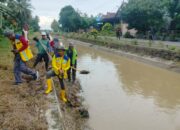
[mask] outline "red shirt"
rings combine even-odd
[[[51,41],[50,44],[50,45],[53,49],[55,43],[53,42],[55,41]]]
[[[27,42],[24,36],[16,35],[15,34],[15,39],[18,39],[22,44],[22,46],[19,50],[19,52],[21,52],[28,48],[28,40]]]

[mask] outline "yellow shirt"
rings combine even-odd
[[[52,63],[52,67],[56,75],[60,75],[60,76],[58,77],[62,78],[62,75],[59,74],[61,73],[58,71],[63,70],[64,71],[63,78],[66,79],[67,77],[67,71],[70,67],[70,58],[66,57],[68,56],[59,57],[61,56],[57,54],[53,56]]]

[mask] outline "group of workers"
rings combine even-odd
[[[41,39],[36,38],[32,39],[36,42],[35,45],[38,50],[38,55],[37,53],[36,59],[33,65],[34,70],[29,68],[26,64],[26,62],[28,62],[33,58],[33,54],[32,54],[27,36],[23,35],[25,34],[24,32],[22,35],[18,35],[11,31],[9,31],[5,33],[5,34],[12,43],[13,47],[12,53],[13,52],[15,56],[14,61],[14,73],[15,81],[12,85],[19,85],[23,83],[21,76],[21,72],[32,77],[33,80],[38,80],[39,78],[39,73],[40,72],[36,71],[35,72],[36,66],[39,62],[43,61],[45,62],[46,74],[46,88],[45,93],[48,94],[53,90],[52,87],[52,77],[56,76],[58,77],[61,88],[60,93],[60,98],[65,104],[68,100],[67,99],[65,88],[64,79],[68,79],[69,82],[75,82],[76,78],[77,55],[77,51],[74,46],[74,43],[70,42],[68,48],[65,48],[63,44],[60,41],[58,37],[55,37],[55,38],[51,40],[48,35],[44,32],[41,33],[42,37]],[[49,64],[51,64],[51,68],[50,69]]]

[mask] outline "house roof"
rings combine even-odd
[[[116,17],[116,13],[111,12],[107,12],[107,14],[102,16],[102,19],[111,19]]]

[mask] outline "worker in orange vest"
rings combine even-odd
[[[15,83],[12,84],[14,85],[18,85],[22,83],[21,74],[22,71],[24,74],[31,75],[32,77],[32,79],[37,80],[39,76],[38,72],[36,72],[32,70],[26,66],[26,62],[27,62],[34,57],[33,56],[33,55],[30,49],[28,42],[25,38],[26,37],[19,35],[13,33],[15,32],[11,31],[7,31],[6,33],[5,31],[5,36],[9,38],[8,39],[12,42],[13,46],[13,48],[12,52],[13,52],[15,56],[14,61],[14,71]]]

